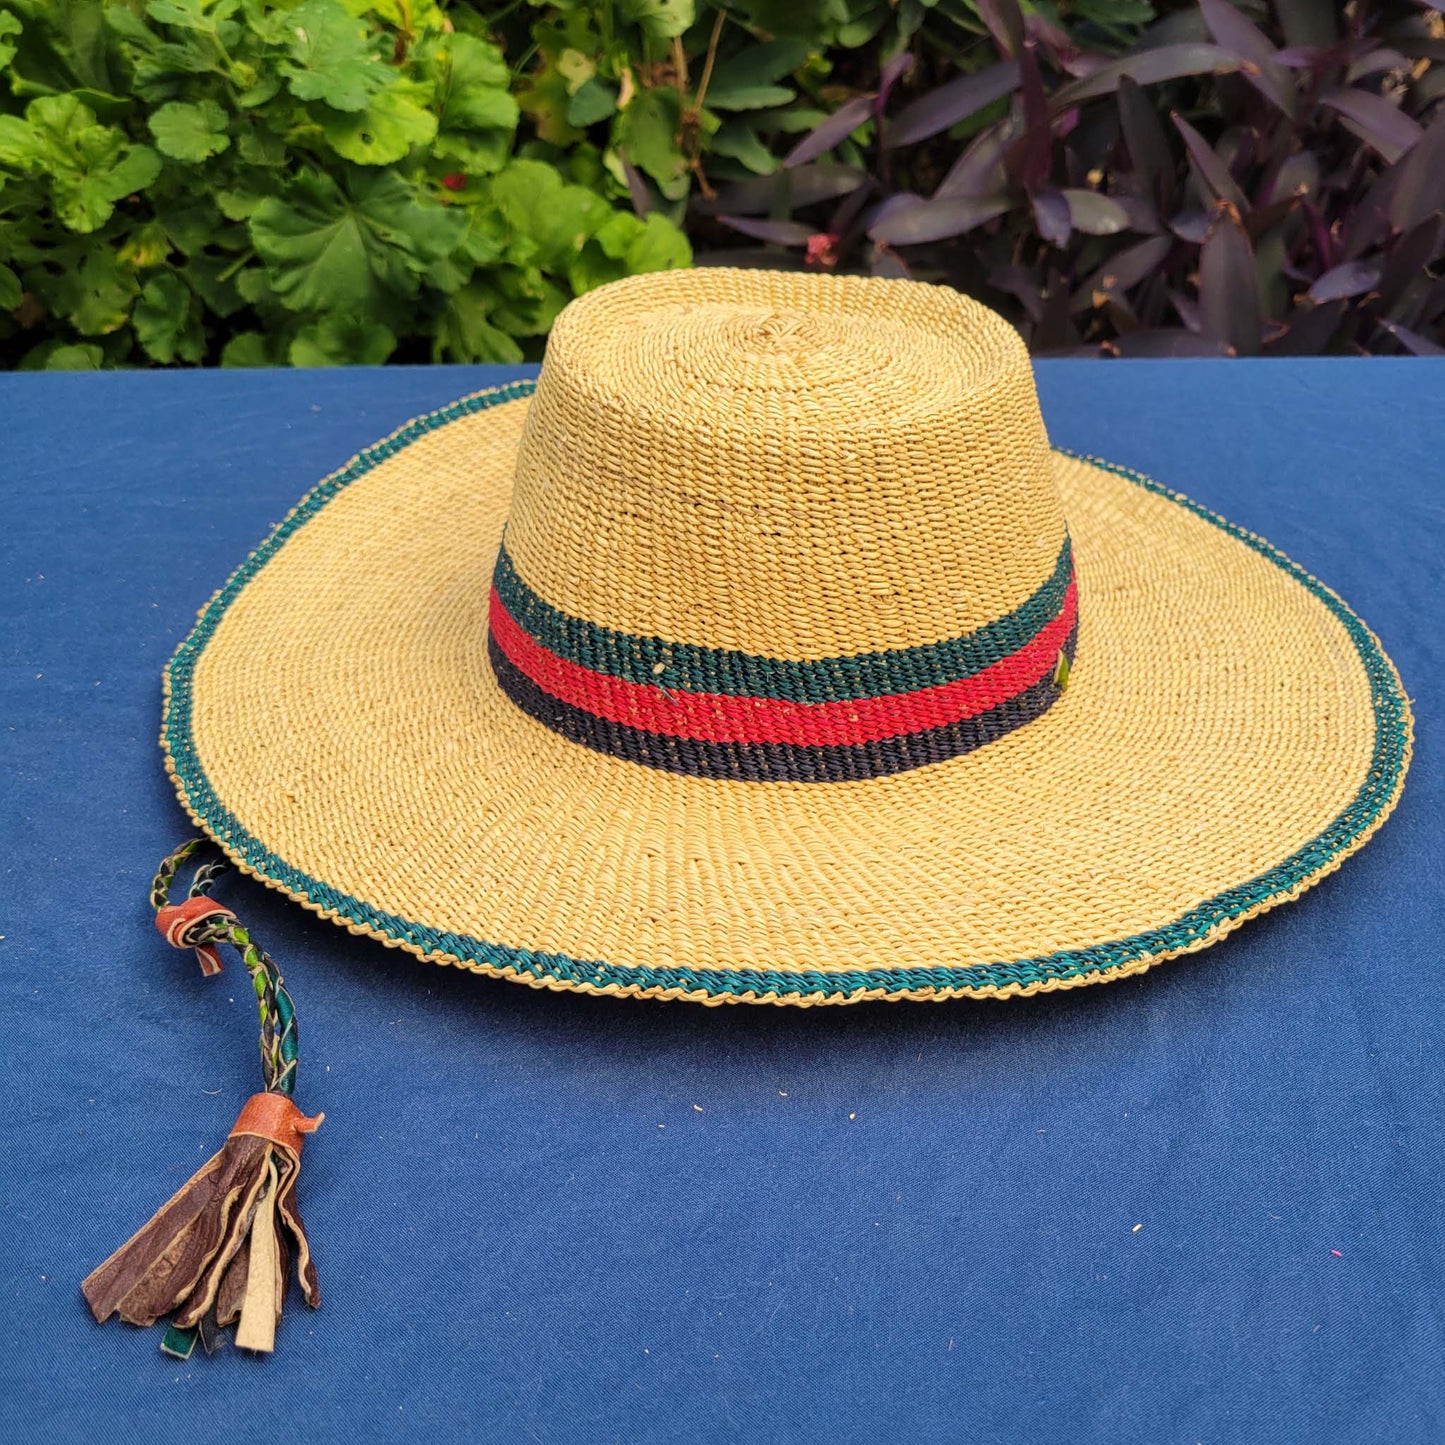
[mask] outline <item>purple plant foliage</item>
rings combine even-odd
[[[1038,352],[1127,355],[1445,354],[1445,65],[1445,19],[1436,0],[1359,0],[1347,7],[1306,0],[1204,0],[1176,5],[1124,56],[1097,51],[1011,0],[973,0],[986,32],[955,64],[916,42],[877,68],[873,84],[794,142],[779,174],[729,187],[701,212],[766,247],[750,254],[758,263],[912,276],[956,285],[1010,315]],[[846,139],[846,167],[829,158]]]

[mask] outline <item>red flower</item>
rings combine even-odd
[[[463,173],[449,173],[442,178],[442,183],[445,188],[454,192],[462,190],[465,186],[467,179]]]
[[[832,268],[838,264],[838,244],[840,237],[835,233],[820,232],[809,236],[806,243],[805,264],[825,268]]]

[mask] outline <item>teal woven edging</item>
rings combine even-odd
[[[357,456],[349,465],[319,484],[248,558],[207,606],[168,666],[169,695],[161,737],[190,809],[224,849],[256,874],[339,919],[416,949],[490,967],[513,970],[539,983],[635,990],[665,989],[737,1001],[764,996],[810,1001],[837,1000],[882,989],[893,995],[927,990],[1013,988],[1106,975],[1155,955],[1186,949],[1225,923],[1297,888],[1348,850],[1391,805],[1407,763],[1410,737],[1408,706],[1393,667],[1360,619],[1334,594],[1268,542],[1132,470],[1060,448],[1061,454],[1088,462],[1181,505],[1274,562],[1321,601],[1343,625],[1368,672],[1377,731],[1369,773],[1351,804],[1310,843],[1269,871],[1216,896],[1166,926],[1105,944],[987,965],[922,967],[839,972],[627,966],[514,948],[431,928],[380,910],[311,877],[275,855],[225,808],[200,765],[191,731],[192,684],[196,662],[229,605],[286,540],[349,484],[425,434],[460,418],[531,394],[536,383],[525,380],[466,398],[415,420]]]

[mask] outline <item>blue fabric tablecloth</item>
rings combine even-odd
[[[318,1314],[291,1297],[274,1357],[162,1357],[158,1333],[92,1323],[77,1283],[215,1148],[256,1080],[254,1009],[238,965],[213,981],[156,937],[145,895],[155,863],[187,830],[156,750],[160,669],[201,604],[309,485],[409,416],[518,373],[501,368],[0,377],[0,742],[4,752],[0,922],[7,1083],[0,1131],[0,1440],[193,1440],[1142,1442],[1436,1442],[1445,1437],[1441,1287],[1442,715],[1443,362],[1052,363],[1038,367],[1044,412],[1055,441],[1140,468],[1266,536],[1341,593],[1382,637],[1417,704],[1417,757],[1398,812],[1374,842],[1302,901],[1248,925],[1221,946],[1112,986],[1008,1004],[879,1005],[801,1012],[566,998],[440,969],[343,933],[245,879],[219,888],[283,966],[304,1027],[300,1099],[328,1121],[307,1149],[301,1195],[326,1298]]]

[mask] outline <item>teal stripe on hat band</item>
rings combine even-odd
[[[1071,542],[1066,534],[1053,573],[1021,606],[970,634],[909,648],[808,661],[782,659],[622,633],[561,611],[536,594],[520,576],[503,542],[494,572],[494,585],[503,605],[523,630],[552,652],[589,670],[632,682],[682,691],[815,703],[903,694],[973,675],[1019,650],[1061,611],[1072,571]]]

